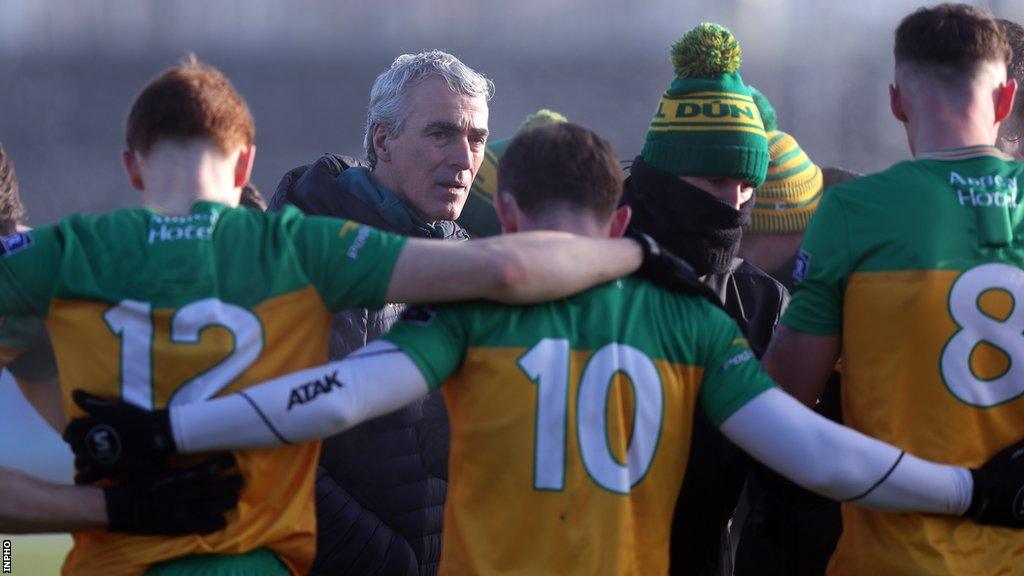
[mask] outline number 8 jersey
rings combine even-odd
[[[828,192],[809,226],[798,261],[799,282],[783,323],[804,333],[842,336],[842,404],[845,424],[929,460],[974,467],[1024,435],[1024,211],[1019,194],[1024,166],[988,147],[973,147],[920,156],[876,174],[842,184]],[[844,506],[843,532],[829,569],[829,574],[936,574],[1017,573],[1024,550],[1024,532],[982,526],[956,518],[908,514],[891,514]]]
[[[384,336],[412,358],[432,388],[441,387],[449,412],[451,437],[441,574],[603,574],[619,576],[667,574],[671,523],[687,462],[694,409],[703,409],[716,425],[772,385],[732,319],[701,297],[676,295],[632,276],[559,301],[527,307],[477,303],[408,309],[402,321]]]
[[[188,216],[168,217],[140,208],[92,216],[72,216],[55,225],[0,239],[0,313],[43,316],[56,353],[66,414],[71,418],[82,414],[70,400],[70,390],[80,388],[105,397],[117,397],[149,409],[206,400],[270,378],[326,362],[331,312],[347,307],[380,307],[404,239],[338,219],[305,217],[292,207],[273,214],[198,201]],[[141,537],[97,531],[79,533],[63,569],[66,574],[87,575],[142,574],[150,564],[195,553],[239,554],[261,547],[270,548],[295,575],[308,572],[315,550],[314,478],[319,442],[236,454],[245,483],[238,509],[229,513],[226,529],[205,536]]]

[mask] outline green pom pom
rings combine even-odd
[[[748,88],[761,116],[764,126],[766,132],[778,130],[777,113],[765,95],[754,87],[749,85]]]
[[[520,130],[539,124],[549,122],[557,123],[568,122],[568,119],[560,113],[545,108],[540,110],[535,113],[528,116],[524,121],[520,127]]]
[[[740,67],[742,53],[738,42],[729,30],[717,24],[705,22],[690,30],[671,47],[672,62],[677,76],[681,78],[714,77],[724,73],[735,73]]]

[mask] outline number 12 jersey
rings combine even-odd
[[[43,316],[56,353],[66,414],[72,418],[83,414],[70,400],[70,391],[79,388],[104,397],[118,397],[146,409],[199,401],[237,391],[261,381],[325,362],[331,312],[348,307],[380,307],[404,239],[339,219],[306,217],[293,207],[271,214],[198,201],[187,216],[168,217],[142,208],[91,216],[71,216],[54,225],[0,239],[0,314]],[[295,575],[307,573],[315,551],[314,476],[319,443],[235,453],[245,483],[237,510],[229,512],[227,528],[205,536],[143,537],[95,531],[77,533],[63,571],[75,575],[141,575],[153,563],[197,553],[238,554],[262,547],[272,550]]]

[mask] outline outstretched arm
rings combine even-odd
[[[13,469],[0,468],[0,532],[18,534],[22,533],[63,532],[102,528],[107,526],[107,515],[103,491],[98,488],[56,484]]]
[[[77,481],[86,482],[137,469],[164,454],[259,448],[301,443],[339,433],[361,422],[394,411],[429,392],[426,380],[410,357],[390,343],[379,339],[342,360],[286,375],[220,398],[153,411],[143,410],[119,400],[104,399],[79,391],[73,393],[74,399],[90,416],[71,421],[64,436],[76,454]],[[103,452],[108,446],[120,446],[116,454]]]
[[[510,303],[530,303],[561,298],[634,272],[641,266],[642,250],[638,243],[630,239],[588,238],[561,232],[528,232],[458,243],[411,239],[407,242],[399,257],[386,292],[388,302],[418,303],[486,299]]]
[[[890,445],[833,422],[815,413],[781,390],[769,389],[753,399],[727,419],[719,428],[727,437],[758,460],[804,487],[834,499],[884,510],[962,515],[971,504],[973,483],[970,470],[962,467],[938,464],[917,458]]]
[[[177,452],[188,453],[230,449],[248,449],[300,443],[336,434],[365,421],[398,409],[428,393],[428,385],[420,370],[407,355],[389,342],[378,340],[340,361],[290,374],[224,397],[204,402],[172,407],[170,411],[171,428]]]

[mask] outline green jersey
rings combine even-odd
[[[876,174],[841,184],[827,193],[808,228],[797,264],[802,277],[782,322],[802,332],[842,336],[842,396],[845,424],[929,460],[974,467],[1024,435],[1024,307],[1024,209],[1019,191],[1024,182],[1024,166],[989,147],[974,147],[924,155]],[[958,518],[915,514],[890,514],[844,506],[844,530],[829,571],[833,574],[960,574],[1017,572],[1024,549],[1024,532],[978,525]]]
[[[204,400],[243,389],[257,382],[326,362],[331,313],[347,307],[380,307],[404,239],[342,220],[304,216],[293,207],[271,214],[198,201],[187,216],[164,216],[142,208],[91,216],[71,216],[56,224],[0,239],[0,315],[33,315],[45,318],[60,370],[65,413],[72,418],[82,414],[70,400],[70,390],[78,388],[152,409]],[[271,549],[295,574],[308,572],[315,550],[314,480],[318,443],[236,454],[245,485],[237,511],[229,515],[226,529],[206,536],[141,537],[97,531],[77,533],[64,572],[90,575],[141,574],[149,565],[196,553],[241,554],[259,548]]]
[[[666,574],[671,521],[688,456],[693,413],[699,403],[715,423],[721,423],[752,398],[772,386],[731,318],[703,298],[677,295],[631,276],[561,301],[522,307],[477,303],[413,309],[386,337],[411,357],[432,387],[442,386],[451,422],[450,483],[446,508],[442,570],[451,574],[500,573],[512,566],[525,573],[600,574]]]

